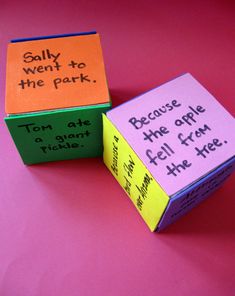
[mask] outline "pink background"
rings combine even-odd
[[[22,163],[3,122],[0,127],[0,170],[1,174],[0,201],[0,296],[7,296],[118,295],[138,296],[167,295],[235,295],[234,254],[235,245],[234,192],[235,175],[210,198],[197,208],[160,234],[150,233],[124,192],[104,166],[101,159],[66,161],[25,167]],[[0,62],[1,68],[0,91],[1,119],[4,116],[5,58],[7,41],[13,38],[92,30],[96,29],[101,35],[108,80],[114,105],[119,104],[184,72],[189,72],[205,85],[220,102],[234,115],[235,78],[235,1],[68,1],[8,1],[0,0]]]

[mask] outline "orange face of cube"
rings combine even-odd
[[[7,63],[6,92],[6,113],[11,114],[25,113],[82,106],[100,104],[109,102],[109,94],[107,85],[99,35],[97,34],[76,36],[10,43],[8,48]]]

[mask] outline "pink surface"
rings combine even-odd
[[[210,198],[161,234],[150,233],[124,192],[99,159],[68,161],[24,167],[3,122],[0,128],[1,141],[0,150],[1,159],[0,164],[1,179],[0,200],[0,296],[9,296],[120,295],[136,296],[175,295],[207,295],[220,296],[234,295],[235,290],[234,259],[235,240],[234,201],[234,176]],[[1,117],[4,117],[4,97],[6,48],[8,40],[12,38],[91,30],[95,29],[100,33],[109,84],[115,106],[185,72],[189,72],[205,85],[220,102],[234,115],[235,75],[235,62],[234,57],[235,39],[234,30],[235,22],[234,1],[63,1],[45,1],[35,2],[27,1],[1,1],[0,11],[1,63],[0,95]]]
[[[153,176],[170,197],[171,196],[186,187],[228,160],[235,155],[235,120],[218,102],[208,91],[189,74],[185,74],[164,84],[108,112],[107,116],[121,133],[147,167]],[[187,160],[187,167],[178,169],[172,172],[167,168],[173,168],[172,163],[180,165]],[[208,143],[213,143],[212,151],[208,149]],[[166,110],[163,114],[160,110]],[[214,138],[216,144],[213,144]],[[203,149],[206,144],[206,150]],[[160,157],[157,156],[160,151]]]

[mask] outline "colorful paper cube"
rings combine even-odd
[[[7,116],[5,120],[17,148],[25,164],[31,164],[43,162],[86,157],[93,157],[102,155],[102,113],[110,109],[111,103],[106,78],[99,35],[95,32],[84,33],[14,40],[8,45],[6,80],[6,110]]]
[[[185,74],[128,102],[109,111],[103,116],[104,132],[103,136],[104,146],[104,162],[126,192],[151,230],[161,230],[197,205],[222,184],[233,171],[235,167],[235,123],[233,118],[216,100],[212,95],[189,74]]]

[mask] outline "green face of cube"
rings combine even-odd
[[[46,112],[26,114],[14,116],[8,116],[5,120],[16,146],[25,164],[32,164],[51,161],[79,158],[94,157],[101,156],[103,151],[102,138],[102,123],[101,114],[109,109],[111,104],[103,104],[85,107]]]

